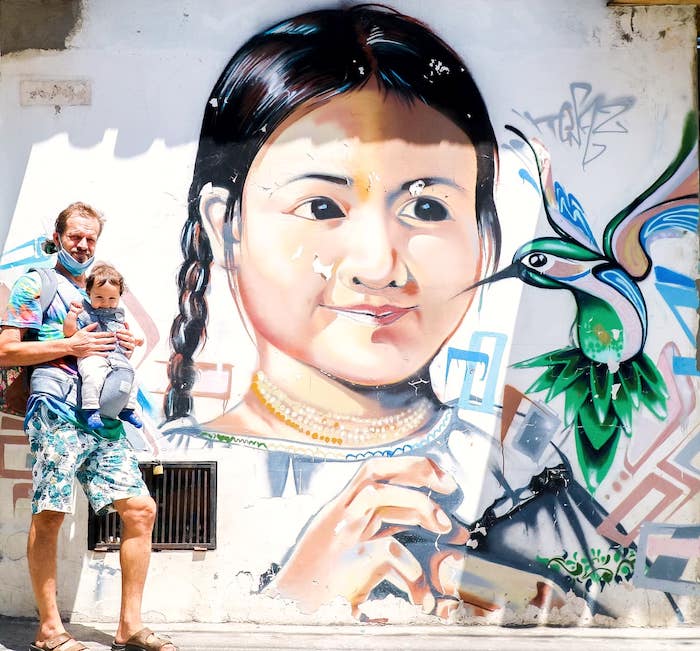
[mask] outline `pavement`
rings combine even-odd
[[[182,651],[246,650],[253,651],[296,650],[317,651],[353,650],[392,651],[401,650],[426,651],[464,650],[475,651],[505,650],[510,651],[618,651],[622,648],[636,651],[700,649],[700,627],[654,628],[571,628],[533,627],[511,628],[491,626],[426,625],[406,626],[389,625],[307,626],[291,625],[171,623],[152,626],[159,632],[167,632]],[[30,620],[0,617],[0,651],[27,651],[36,623]],[[92,651],[108,651],[114,634],[114,625],[98,623],[69,624],[69,630]]]

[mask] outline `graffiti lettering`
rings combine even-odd
[[[527,111],[520,113],[514,110],[515,113],[527,120],[541,132],[543,126],[549,129],[559,141],[582,150],[582,166],[585,170],[586,165],[601,156],[608,147],[599,140],[601,135],[616,133],[628,133],[627,129],[617,118],[631,108],[635,101],[633,97],[623,97],[611,100],[606,99],[604,94],[593,94],[591,85],[583,82],[575,82],[570,85],[571,100],[564,101],[557,112],[536,117]]]

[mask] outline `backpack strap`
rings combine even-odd
[[[40,305],[42,310],[42,320],[58,292],[58,280],[56,272],[53,268],[32,268],[27,271],[32,271],[39,274],[41,281]]]

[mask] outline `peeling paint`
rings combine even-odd
[[[616,618],[594,615],[584,600],[570,592],[556,606],[544,607],[546,593],[532,581],[528,594],[537,605],[513,602],[518,582],[507,561],[470,574],[474,559],[488,559],[491,511],[515,532],[504,543],[540,532],[549,542],[569,526],[577,505],[597,509],[595,534],[631,546],[640,522],[697,521],[697,377],[678,371],[678,361],[700,359],[694,340],[697,324],[688,305],[697,254],[694,233],[676,243],[655,242],[650,277],[640,284],[651,323],[645,349],[668,389],[663,418],[640,406],[620,438],[618,452],[597,492],[587,491],[575,444],[576,427],[555,382],[593,370],[618,374],[620,363],[566,364],[532,391],[537,369],[513,367],[518,360],[579,342],[569,328],[579,306],[566,291],[523,290],[514,280],[492,287],[470,306],[462,327],[453,318],[441,352],[406,381],[410,400],[428,393],[456,415],[443,431],[426,425],[430,440],[409,436],[388,449],[351,451],[329,445],[318,458],[305,441],[261,437],[234,425],[217,429],[211,422],[230,416],[245,395],[259,355],[249,340],[236,280],[239,258],[209,265],[212,283],[183,294],[182,313],[207,300],[207,333],[196,352],[195,413],[169,430],[161,428],[171,315],[176,312],[173,272],[181,263],[179,247],[202,108],[220,119],[229,103],[207,94],[232,47],[230,24],[241,43],[266,21],[259,7],[214,16],[213,5],[203,1],[189,15],[180,5],[172,12],[204,46],[186,49],[186,58],[162,42],[169,27],[124,10],[114,34],[93,34],[91,25],[107,24],[110,14],[102,3],[84,0],[86,28],[75,42],[86,48],[45,57],[36,50],[3,51],[3,82],[30,81],[21,104],[49,107],[24,110],[11,92],[11,119],[19,125],[9,154],[17,158],[16,203],[6,208],[13,221],[2,263],[8,265],[7,285],[20,252],[34,255],[39,220],[50,221],[56,195],[86,191],[109,216],[105,253],[122,259],[134,297],[152,341],[138,366],[150,417],[143,434],[132,433],[146,459],[157,448],[159,458],[218,460],[217,550],[153,554],[143,609],[149,620],[328,624],[389,623],[603,626],[673,625],[676,616],[653,580],[644,591],[625,581],[579,588],[591,602],[599,600]],[[497,207],[504,235],[501,258],[507,262],[523,243],[552,231],[542,211],[538,172],[553,168],[563,191],[551,205],[576,229],[589,220],[594,240],[612,217],[651,184],[669,162],[694,91],[683,44],[694,34],[684,8],[602,10],[534,0],[528,8],[539,23],[506,67],[479,44],[475,27],[463,17],[479,6],[478,30],[514,49],[509,36],[529,27],[524,15],[510,18],[484,3],[467,3],[457,11],[446,1],[431,7],[436,32],[457,48],[481,83],[500,150]],[[77,515],[61,544],[62,581],[58,605],[76,621],[117,618],[119,598],[118,555],[83,554],[87,505],[80,497]],[[25,464],[0,450],[0,577],[0,611],[30,616],[34,613],[24,549],[29,510]],[[461,214],[472,214],[475,201],[470,194],[467,208],[444,219],[389,228],[392,259],[409,267],[417,301],[469,257],[449,258],[451,247],[463,238]],[[335,222],[295,221],[285,206],[285,246],[263,248],[259,260],[272,263],[267,272],[303,267],[309,284],[331,295],[333,273],[342,253],[356,243],[333,235],[347,231],[351,211]],[[328,596],[315,612],[307,612],[280,587],[293,555],[305,550],[307,567],[341,549],[330,570],[308,571],[302,592],[324,588],[353,561],[359,561],[333,595],[356,583],[363,567],[385,550],[379,544],[390,542],[388,561],[415,560],[400,578],[380,564],[371,594],[362,604]],[[414,337],[386,320],[338,343],[338,350],[366,340],[385,348]],[[365,159],[356,185],[327,184],[309,193],[314,197],[341,191],[348,204],[363,199],[365,178],[374,192],[379,182],[371,160]],[[347,300],[379,306],[414,305],[396,283]],[[622,381],[614,381],[608,397],[599,385],[590,390],[591,402],[614,411],[629,397]],[[433,89],[464,67],[446,65],[441,56],[420,61]],[[296,366],[293,396],[314,403],[325,397]],[[541,142],[547,165],[503,128],[506,121]],[[472,594],[500,577],[498,608],[487,612]],[[303,161],[317,176],[327,171],[312,137],[310,147],[284,165]],[[411,182],[401,200],[387,200],[383,212],[433,192],[420,180]],[[346,547],[344,541],[363,519],[381,521],[374,535]],[[215,168],[220,185],[235,184],[249,172],[238,164]],[[348,492],[361,464],[372,479],[358,504]],[[699,607],[682,594],[671,596],[684,617],[697,620]],[[557,553],[586,562],[592,550],[568,541]],[[430,461],[399,481],[384,467]],[[453,235],[426,263],[423,250],[446,229]],[[518,506],[540,501],[545,504],[532,520],[518,521]],[[244,244],[215,232],[207,239],[238,252]],[[384,386],[369,378],[358,404],[377,396]],[[204,246],[201,220],[191,226],[192,250]],[[273,120],[255,125],[255,138],[274,137]],[[571,475],[542,474],[561,464],[560,450],[572,467]],[[610,327],[602,344],[625,340],[625,328]],[[322,529],[329,535],[304,550],[301,539]],[[369,73],[358,56],[347,69],[351,77]],[[272,198],[283,183],[249,185]],[[665,285],[653,274],[662,266],[678,273]],[[182,277],[202,283],[201,265],[193,264]],[[655,568],[673,588],[675,580],[663,559]],[[572,42],[554,46],[541,38],[544,30]],[[117,54],[129,60],[125,74],[109,67]],[[351,157],[350,143],[344,143],[330,168]],[[289,284],[269,299],[268,308],[292,294]],[[67,80],[56,72],[69,66],[86,79]],[[442,277],[421,274],[452,259]],[[2,429],[19,434],[22,424],[2,418]],[[407,507],[379,501],[394,490]],[[215,196],[210,206],[222,218],[226,202]],[[460,189],[451,186],[436,197],[447,202]],[[439,575],[442,554],[458,559]],[[641,404],[652,395],[642,373]],[[145,84],[129,96],[122,89],[138,80]],[[450,578],[455,592],[441,594],[443,578]],[[304,228],[311,234],[301,243],[290,238]],[[655,543],[646,552],[655,563],[661,547]],[[423,317],[422,305],[399,324]],[[294,331],[295,352],[308,343]],[[418,587],[415,596],[405,589],[408,576]],[[155,83],[164,70],[176,83]],[[337,518],[319,519],[339,503]],[[246,217],[272,220],[273,210]],[[86,92],[64,86],[85,81]],[[615,556],[609,544],[594,551]],[[284,15],[284,2],[274,2],[275,12]],[[411,512],[414,501],[430,509]],[[669,550],[691,554],[676,543]],[[466,120],[479,115],[472,104]]]
[[[333,269],[333,264],[326,265],[322,263],[318,255],[314,254],[312,266],[313,271],[321,275],[324,280],[328,280],[331,277]]]

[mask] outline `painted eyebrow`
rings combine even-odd
[[[320,173],[308,173],[292,177],[281,184],[282,186],[303,180],[318,180],[348,187],[353,186],[353,181],[349,177],[338,175],[332,175]]]
[[[400,195],[409,191],[412,185],[422,181],[426,187],[437,185],[445,185],[463,192],[464,188],[453,180],[446,177],[421,177],[404,182],[401,186],[399,190],[389,194],[391,202]],[[306,174],[298,175],[287,180],[280,185],[282,187],[295,182],[305,180],[317,180],[347,187],[351,187],[355,184],[352,179],[348,177],[340,175],[332,175],[314,172]]]

